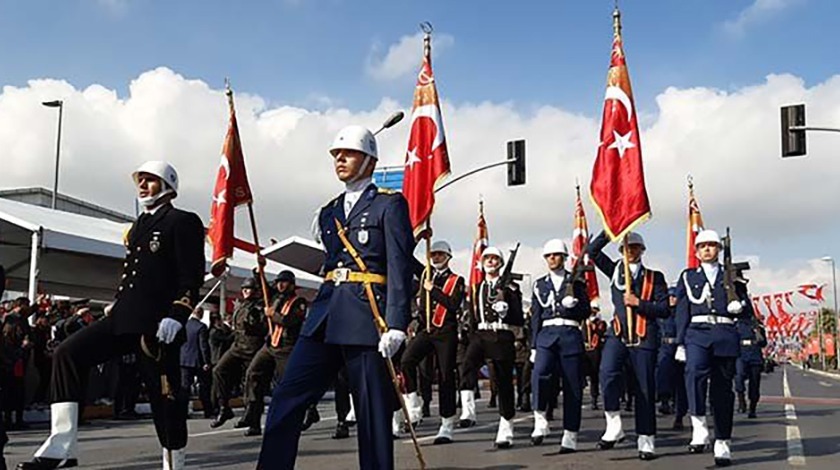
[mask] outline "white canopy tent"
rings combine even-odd
[[[38,288],[50,294],[106,300],[111,299],[118,283],[125,251],[122,238],[130,225],[94,217],[58,211],[0,198],[0,264],[5,266],[9,289],[28,293],[29,298],[34,300]],[[242,279],[249,277],[256,262],[252,254],[236,251],[229,263],[230,270],[226,277],[225,288],[237,292]],[[311,294],[320,287],[323,278],[300,269],[293,268],[269,259],[265,268],[268,278],[287,268],[294,273],[299,287]],[[210,246],[206,244],[207,259],[210,260]],[[214,283],[206,283],[205,290],[210,289]]]

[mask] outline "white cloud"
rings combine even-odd
[[[750,275],[757,290],[812,280],[821,272],[808,261],[823,255],[839,256],[830,244],[840,229],[840,219],[829,215],[840,195],[840,161],[834,157],[837,142],[830,136],[809,136],[809,157],[783,160],[779,157],[779,105],[797,102],[808,102],[808,121],[827,125],[840,122],[840,75],[808,88],[794,75],[769,76],[764,82],[730,92],[705,88],[667,89],[657,97],[658,112],[641,134],[648,188],[653,206],[654,219],[641,228],[650,248],[645,260],[675,280],[683,263],[686,202],[685,174],[693,174],[699,202],[708,226],[720,229],[732,225],[736,254],[760,256],[761,264]],[[144,160],[165,158],[173,162],[181,174],[182,191],[177,203],[207,218],[211,192],[227,122],[226,103],[222,90],[210,88],[204,81],[186,79],[165,67],[146,72],[132,81],[126,97],[97,84],[80,90],[62,80],[33,80],[23,87],[4,86],[0,95],[0,146],[3,150],[0,187],[51,186],[56,113],[40,105],[41,101],[63,98],[65,106],[61,169],[62,192],[129,213],[133,211],[133,191],[129,173]],[[440,193],[433,222],[437,236],[450,240],[457,252],[456,261],[463,269],[474,234],[478,197],[483,195],[491,240],[506,249],[519,239],[523,245],[516,268],[538,275],[545,270],[538,249],[547,238],[570,237],[574,204],[574,181],[580,177],[585,194],[597,142],[600,117],[577,115],[549,105],[523,113],[510,103],[455,104],[444,101],[443,111],[454,175],[505,156],[505,141],[515,138],[527,138],[527,185],[507,189],[502,168],[479,174]],[[269,106],[261,97],[240,93],[235,99],[262,240],[308,234],[313,213],[342,189],[334,176],[327,149],[336,131],[351,122],[376,127],[393,111],[408,104],[386,99],[364,111],[333,107],[322,111],[292,106]],[[380,135],[381,165],[401,164],[409,128],[404,124]],[[598,232],[600,224],[585,195],[591,232]],[[240,213],[238,233],[249,239],[246,216]],[[616,257],[614,246],[606,250]]]
[[[372,46],[367,59],[365,70],[368,75],[378,81],[391,81],[417,72],[423,53],[423,32],[410,36],[403,36],[395,43],[390,45],[386,53],[382,57],[382,45],[377,43]],[[433,55],[436,56],[454,44],[454,38],[447,34],[434,34],[432,38],[432,47]]]
[[[755,24],[765,20],[799,3],[803,3],[803,0],[754,0],[751,4],[739,12],[736,17],[723,23],[723,28],[726,32],[735,36],[739,36],[745,33],[746,29]]]

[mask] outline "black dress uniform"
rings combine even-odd
[[[418,328],[415,336],[408,344],[402,356],[401,366],[405,379],[405,388],[408,395],[412,412],[416,411],[418,403],[416,378],[418,364],[433,353],[437,361],[439,376],[439,398],[440,414],[442,418],[452,418],[456,412],[456,356],[458,341],[458,316],[464,296],[464,279],[447,268],[440,271],[435,270],[432,281],[435,287],[428,293],[431,300],[431,324],[427,325],[426,313],[426,290],[421,288]]]
[[[591,410],[599,410],[598,400],[600,393],[600,379],[599,372],[601,361],[601,357],[607,326],[606,322],[596,315],[593,315],[586,319],[582,327],[584,339],[584,353],[582,369],[584,377],[588,379],[589,390],[591,399]]]
[[[264,406],[263,399],[268,393],[273,378],[282,378],[287,361],[300,334],[301,328],[306,316],[307,302],[305,298],[297,296],[293,291],[277,295],[273,303],[271,322],[271,330],[266,338],[265,343],[252,359],[246,373],[245,395],[247,400],[247,407],[243,424],[249,427],[248,435],[258,435],[260,431],[260,422]]]
[[[75,423],[61,422],[62,418],[78,413],[70,410],[84,399],[86,382],[91,367],[123,354],[138,353],[140,367],[148,390],[158,439],[165,449],[176,450],[184,448],[187,442],[187,395],[181,391],[179,355],[184,336],[183,327],[172,344],[158,344],[155,337],[159,322],[166,317],[185,325],[202,286],[205,267],[203,222],[196,214],[177,209],[166,203],[151,213],[143,213],[126,235],[126,256],[123,272],[114,303],[108,316],[78,331],[59,345],[54,354],[51,387],[53,426],[52,434],[36,453],[36,461],[20,464],[23,469],[44,468],[43,459],[76,460],[76,440]]]
[[[268,325],[261,295],[256,288],[256,282],[247,278],[242,287],[254,289],[250,297],[239,301],[235,308],[232,319],[234,334],[234,343],[223,355],[213,370],[213,377],[212,400],[219,408],[218,416],[210,425],[215,428],[222,425],[228,419],[232,418],[233,414],[229,406],[229,398],[235,385],[241,381],[243,372],[248,365],[263,345],[268,331]]]
[[[761,374],[764,362],[762,349],[767,346],[766,334],[759,318],[755,315],[751,304],[747,303],[744,308],[750,312],[751,321],[746,320],[747,314],[743,315],[736,324],[741,344],[740,353],[736,363],[735,391],[738,395],[739,409],[741,413],[747,412],[747,398],[749,402],[748,409],[748,418],[757,418],[756,411],[760,398],[760,392]]]

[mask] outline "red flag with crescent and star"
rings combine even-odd
[[[614,13],[614,36],[610,67],[608,74],[599,147],[593,170],[590,190],[593,202],[603,221],[605,231],[613,241],[620,239],[635,226],[650,217],[651,211],[645,184],[638,124],[621,35],[620,14],[617,9]]]
[[[571,261],[573,265],[579,262],[586,266],[594,266],[593,262],[585,251],[589,240],[588,225],[580,194],[580,191],[578,187],[576,199],[576,205],[574,219],[574,227],[572,239],[572,246]],[[592,269],[584,272],[584,277],[591,306],[599,306],[599,288],[595,271]]]
[[[424,56],[418,76],[414,96],[410,133],[405,162],[403,193],[408,202],[410,219],[415,236],[422,232],[430,218],[435,201],[434,190],[443,178],[451,172],[439,100],[431,64],[430,39],[428,34],[424,41]]]
[[[704,224],[698,204],[694,194],[693,185],[689,182],[689,197],[688,212],[687,235],[687,267],[691,270],[700,266],[700,261],[696,254],[695,242],[697,234],[704,229]]]
[[[477,225],[477,233],[474,241],[469,280],[470,284],[469,297],[473,300],[478,287],[484,279],[484,272],[481,263],[481,256],[484,250],[488,247],[489,241],[489,237],[487,225],[484,215],[483,206],[483,202],[479,201],[479,213]]]
[[[217,277],[224,273],[227,265],[226,260],[232,256],[234,247],[234,211],[237,206],[252,202],[252,194],[250,189],[246,171],[236,116],[231,101],[229,126],[224,142],[212,199],[207,237],[212,246],[212,256],[211,273]]]

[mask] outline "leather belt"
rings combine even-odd
[[[699,315],[691,317],[691,323],[695,323],[716,324],[725,324],[734,325],[735,321],[731,318],[722,316],[714,315]]]
[[[491,331],[510,331],[511,327],[508,325],[503,323],[489,322],[481,322],[483,323],[478,323],[477,328],[478,330]]]
[[[580,328],[580,323],[579,321],[563,318],[552,318],[548,319],[542,321],[542,327],[551,326],[568,326]]]
[[[337,268],[327,273],[324,280],[333,282],[338,285],[344,282],[358,283],[386,284],[387,279],[385,275],[370,273],[357,272],[353,271],[348,268]]]
[[[664,337],[661,339],[661,343],[670,345],[671,344],[676,344],[676,338],[668,337]]]

